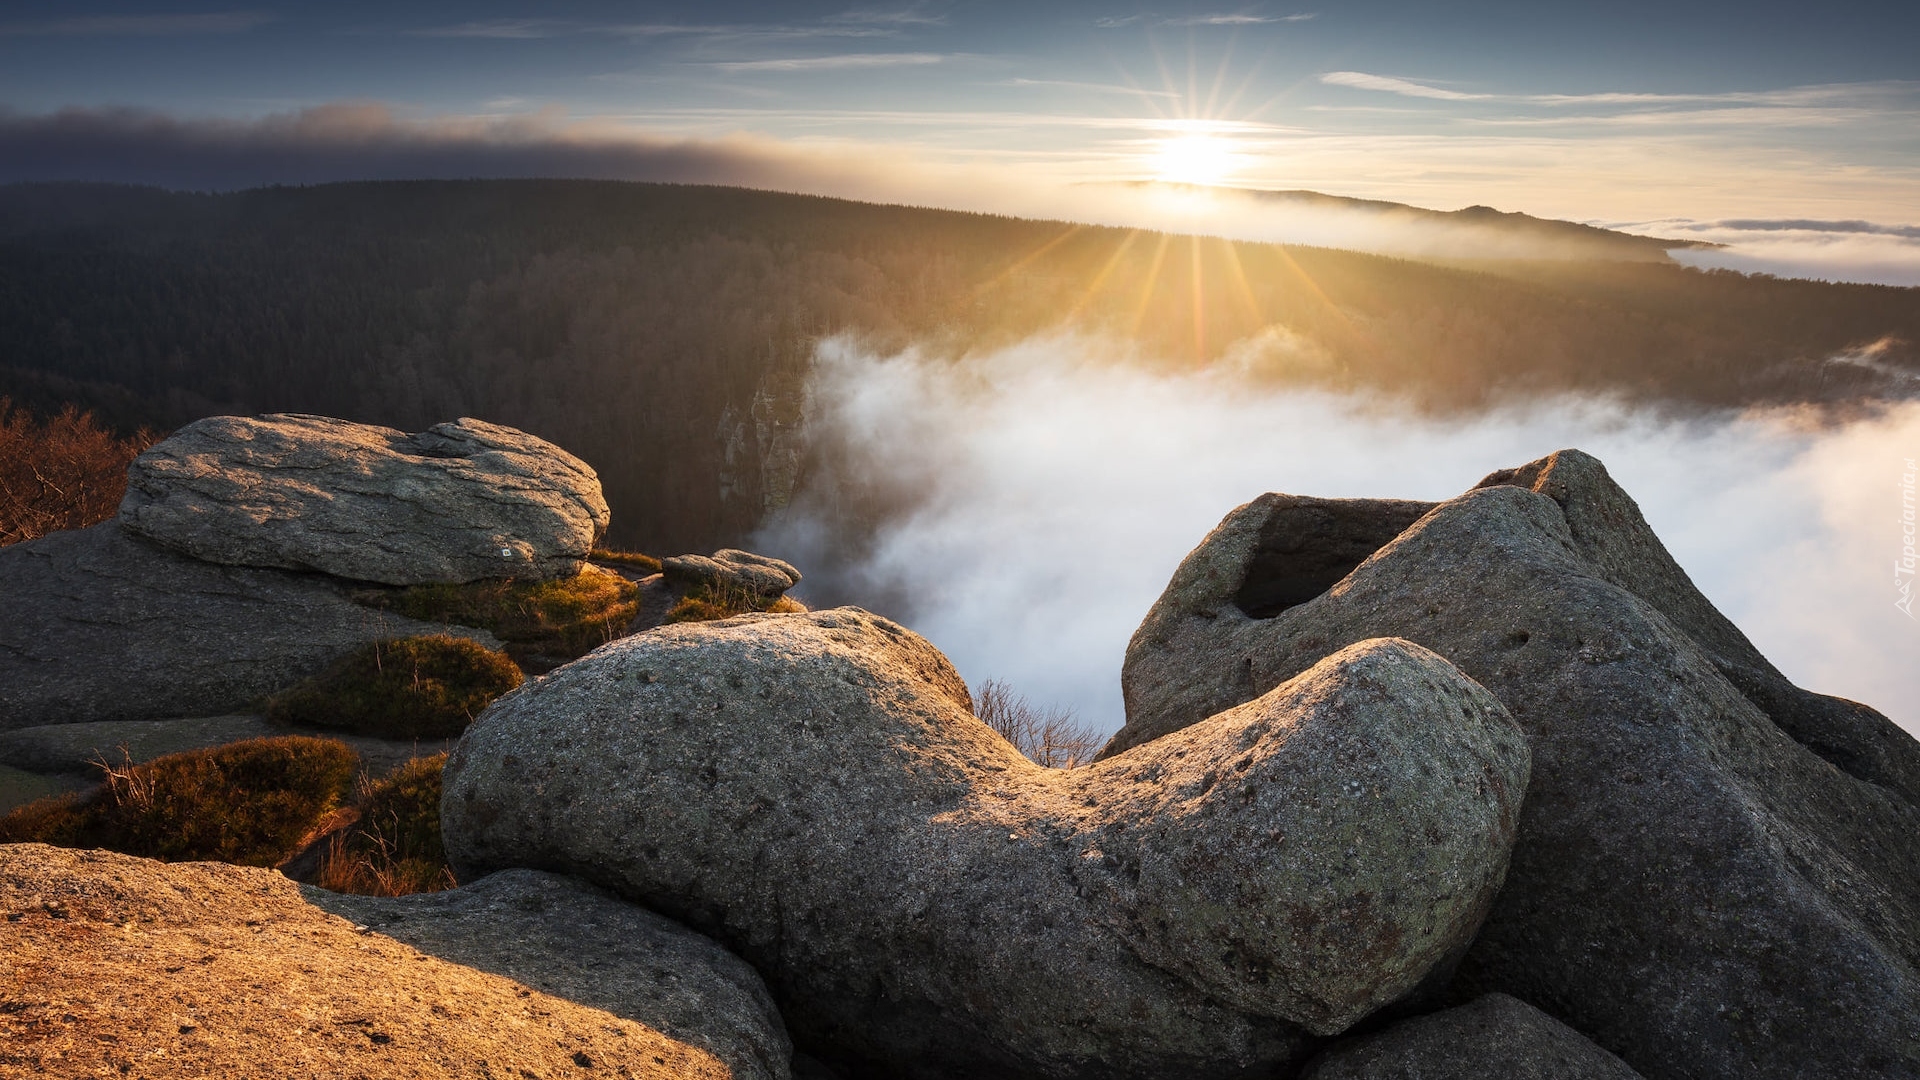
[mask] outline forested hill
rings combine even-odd
[[[307,411],[411,429],[464,414],[522,427],[576,451],[603,473],[619,542],[675,552],[737,539],[788,493],[803,462],[800,395],[813,343],[826,333],[856,331],[883,349],[918,343],[952,356],[1063,326],[1130,339],[1147,362],[1192,367],[1230,355],[1264,378],[1324,385],[1380,387],[1440,410],[1544,391],[1591,390],[1688,405],[1852,399],[1910,394],[1920,382],[1920,290],[1789,281],[1642,262],[1427,263],[1323,249],[1243,243],[720,188],[570,181],[356,183],[204,195],[108,186],[31,185],[0,188],[0,392],[34,409],[72,400],[122,426],[170,427],[211,412]]]

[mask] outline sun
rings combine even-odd
[[[1204,185],[1217,183],[1233,171],[1237,163],[1233,146],[1228,140],[1208,134],[1187,134],[1165,139],[1159,143],[1152,160],[1156,178],[1167,182]]]

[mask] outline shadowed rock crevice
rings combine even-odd
[[[1244,577],[1233,595],[1233,602],[1246,616],[1265,620],[1324,593],[1434,506],[1426,502],[1364,499],[1326,499],[1269,493],[1253,502],[1254,513],[1266,516],[1259,528],[1257,543],[1245,564]]]

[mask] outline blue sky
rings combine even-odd
[[[1920,223],[1920,5],[1326,3],[1180,6],[1112,3],[927,3],[875,6],[728,3],[97,5],[12,1],[0,6],[0,107],[0,178],[79,174],[205,186],[387,174],[397,169],[660,175],[1039,213],[1072,204],[1076,184],[1174,177],[1253,187],[1311,189],[1449,208],[1478,203],[1573,219],[1618,222],[1808,219]],[[189,158],[210,140],[221,145],[198,172],[170,172],[148,161],[162,142]],[[455,164],[399,153],[419,145],[468,154]],[[383,164],[353,158],[353,146],[380,145]],[[674,168],[645,163],[671,151]]]

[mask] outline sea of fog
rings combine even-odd
[[[1117,363],[1103,343],[1067,337],[1037,339],[956,365],[906,353],[878,356],[843,338],[822,344],[810,393],[810,437],[832,443],[838,465],[815,476],[790,509],[755,539],[761,549],[796,561],[808,575],[799,592],[813,604],[857,603],[897,618],[942,648],[972,685],[998,678],[1040,704],[1066,705],[1103,732],[1122,723],[1119,674],[1126,641],[1182,557],[1231,509],[1263,492],[1447,499],[1491,472],[1573,446],[1600,456],[1698,586],[1797,684],[1867,702],[1920,735],[1920,622],[1897,606],[1903,479],[1920,453],[1920,402],[1835,426],[1789,411],[1678,417],[1591,399],[1563,399],[1450,419],[1419,414],[1385,399],[1267,388],[1227,369],[1177,376]],[[855,492],[890,492],[896,507],[862,544],[838,527]]]

